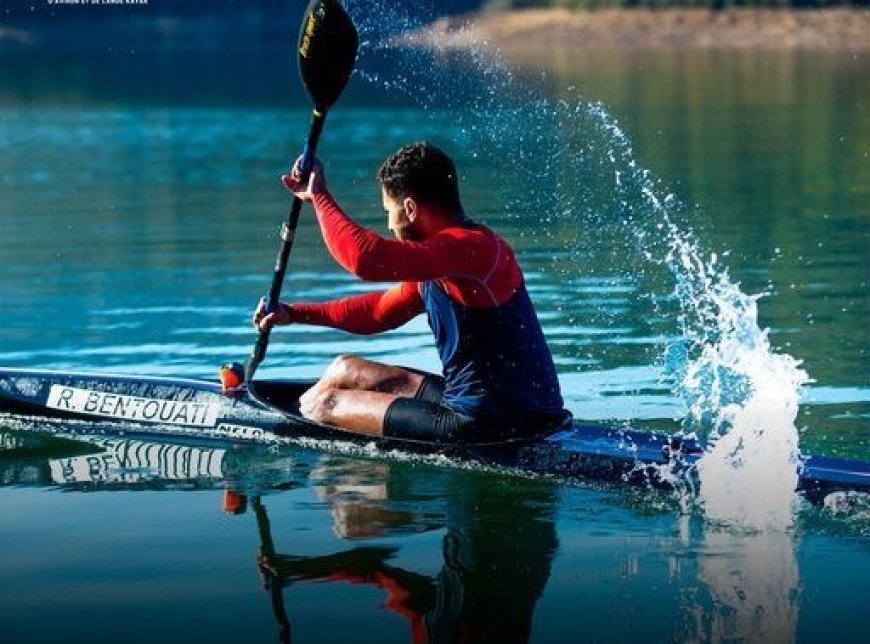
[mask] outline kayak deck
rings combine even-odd
[[[252,382],[248,389],[224,394],[217,382],[192,379],[0,368],[0,412],[17,416],[64,419],[114,424],[156,435],[182,435],[225,440],[265,440],[277,436],[372,443],[372,439],[308,420],[298,413],[298,398],[312,383],[298,380],[264,380]],[[512,441],[447,445],[379,439],[379,446],[417,452],[442,453],[458,458],[513,468],[530,473],[554,475],[559,477],[629,482],[635,484],[670,487],[675,476],[691,475],[692,467],[704,451],[692,441],[639,430],[587,424],[576,421],[570,426],[547,435]],[[809,497],[818,497],[837,490],[870,490],[870,463],[829,457],[809,456],[800,471],[800,489]]]

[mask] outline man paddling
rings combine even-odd
[[[453,161],[439,148],[423,141],[402,148],[385,160],[377,174],[389,228],[397,239],[387,239],[349,219],[328,191],[322,166],[316,163],[307,183],[302,180],[297,166],[282,181],[299,198],[313,203],[326,248],[342,267],[364,280],[400,282],[390,289],[325,302],[282,304],[266,316],[262,300],[254,314],[253,323],[262,330],[275,325],[298,323],[327,326],[359,334],[373,334],[397,328],[425,311],[443,364],[443,377],[346,355],[337,357],[317,383],[300,398],[300,412],[308,418],[362,434],[431,442],[455,442],[499,440],[552,430],[571,419],[564,408],[553,360],[524,284],[522,272],[509,245],[493,231],[466,218],[459,196],[457,173]]]

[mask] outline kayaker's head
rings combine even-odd
[[[447,154],[428,142],[418,142],[403,147],[386,159],[378,171],[377,178],[381,186],[383,205],[387,215],[389,228],[399,240],[423,240],[447,226],[456,224],[465,217],[459,196],[457,171],[453,162]]]

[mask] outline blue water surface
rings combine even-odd
[[[75,426],[42,427],[0,419],[0,502],[6,511],[0,526],[0,613],[4,641],[274,641],[290,632],[295,641],[483,641],[820,641],[864,641],[864,589],[870,573],[867,503],[848,499],[836,509],[802,506],[791,529],[761,533],[714,525],[666,494],[468,469],[449,464],[294,447],[235,446],[76,434]],[[645,260],[632,228],[655,234],[655,220],[622,223],[599,164],[609,148],[589,132],[564,129],[559,105],[599,99],[634,143],[636,158],[682,203],[681,220],[749,292],[767,292],[758,309],[775,347],[800,359],[811,377],[798,420],[802,450],[870,459],[867,266],[870,229],[866,63],[846,55],[612,55],[604,59],[535,61],[549,70],[535,105],[517,98],[501,103],[436,105],[390,95],[376,69],[354,79],[355,91],[330,114],[321,149],[330,187],[350,214],[387,234],[374,174],[383,157],[407,142],[427,137],[455,154],[469,213],[503,233],[516,249],[555,357],[568,406],[578,418],[677,430],[686,409],[662,375],[665,347],[680,336],[672,300],[673,279],[662,264]],[[290,108],[266,97],[252,104],[195,92],[169,103],[108,73],[108,85],[76,91],[75,75],[95,61],[54,60],[43,78],[26,66],[18,87],[0,95],[0,365],[213,378],[222,362],[244,359],[255,341],[248,316],[267,287],[289,198],[278,179],[297,151],[308,118],[302,97]],[[327,329],[292,327],[275,332],[261,376],[314,377],[340,352],[437,371],[437,358],[423,318],[385,335],[362,338]],[[309,211],[302,218],[285,287],[286,299],[317,301],[371,289],[337,268],[323,247]],[[227,488],[244,496],[244,511],[229,515],[221,508]],[[517,60],[515,74],[530,74],[527,61]],[[525,126],[547,139],[523,139]],[[554,198],[570,204],[557,218]]]

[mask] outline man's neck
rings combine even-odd
[[[466,220],[463,212],[457,213],[438,210],[430,210],[424,215],[426,224],[423,233],[424,238],[428,238],[446,229],[462,225]]]

